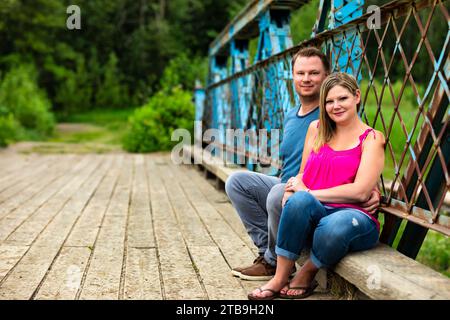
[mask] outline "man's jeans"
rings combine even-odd
[[[372,219],[359,210],[350,208],[334,208],[324,205],[308,192],[300,191],[290,197],[282,211],[276,248],[276,254],[292,260],[297,260],[302,249],[309,244],[308,239],[313,234],[312,247],[310,257],[315,266],[319,268],[335,266],[349,251],[357,251],[370,249],[377,244],[379,232],[375,223]]]
[[[278,226],[281,212],[281,203],[284,193],[285,184],[278,178],[254,172],[238,172],[231,175],[226,181],[225,188],[227,194],[238,213],[249,235],[256,246],[260,255],[264,255],[264,259],[272,266],[276,266],[275,242],[277,237]]]

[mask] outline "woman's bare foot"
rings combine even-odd
[[[266,298],[272,296],[273,296],[281,290],[286,284],[286,282],[279,281],[279,280],[274,277],[261,287],[254,290],[249,294],[252,296],[258,298]]]
[[[304,293],[307,289],[290,289],[290,288],[301,287],[308,288],[312,283],[319,269],[309,260],[308,260],[289,283],[289,288],[287,284],[279,292],[284,295],[300,295]]]

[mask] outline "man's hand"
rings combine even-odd
[[[380,203],[381,196],[378,190],[374,189],[371,193],[371,194],[368,200],[362,203],[361,202],[361,207],[367,211],[371,214],[375,214]]]
[[[283,196],[282,203],[282,207],[283,209],[289,197],[293,195],[294,193],[295,192],[286,191]]]

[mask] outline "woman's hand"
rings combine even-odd
[[[298,177],[291,177],[287,182],[285,188],[285,192],[295,192],[305,190],[307,190],[307,188],[304,184],[302,180],[297,178]]]

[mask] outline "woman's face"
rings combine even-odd
[[[325,105],[326,111],[329,117],[337,124],[343,124],[352,120],[357,116],[357,105],[360,101],[360,90],[357,90],[355,95],[354,95],[344,87],[338,85],[329,90],[327,97],[325,101]]]

